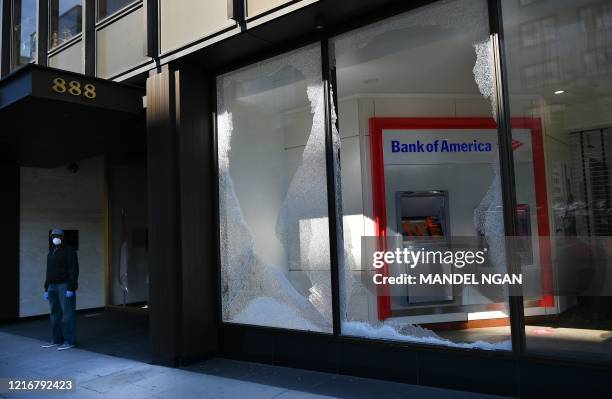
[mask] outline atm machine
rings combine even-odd
[[[397,230],[401,235],[401,248],[433,250],[439,250],[444,251],[450,248],[450,232],[449,203],[448,192],[444,190],[436,191],[400,191],[396,193],[396,202]],[[400,305],[407,306],[419,304],[446,304],[453,301],[452,285],[436,286],[409,286],[404,286],[406,294],[401,296]],[[427,264],[428,270],[433,273],[452,273],[451,265],[445,264]]]
[[[503,208],[486,203],[489,190],[501,190],[497,160],[497,125],[489,118],[385,118],[370,118],[370,164],[372,180],[372,215],[375,236],[384,238],[384,242],[376,247],[390,249],[459,250],[463,248],[482,248],[491,253],[499,254],[500,249],[488,238],[475,218],[475,211],[481,207],[493,206],[485,212],[499,212],[499,220],[503,220]],[[555,299],[544,291],[552,285],[552,278],[550,245],[540,237],[549,236],[545,171],[540,119],[514,118],[512,122],[515,173],[521,182],[517,187],[517,235],[525,237],[516,249],[525,271],[531,273],[527,281],[534,295],[533,307],[554,307]],[[499,311],[497,317],[504,318],[505,294],[501,288],[472,285],[426,285],[394,284],[376,291],[376,316],[379,320],[402,318],[411,323],[425,324],[467,320],[471,318],[491,318],[491,311]],[[432,274],[452,274],[457,270],[450,264],[427,264],[417,268]],[[385,272],[392,276],[418,274],[405,264],[390,264]],[[493,260],[499,259],[489,254],[481,267],[504,267]],[[472,150],[475,142],[489,144],[490,151]],[[454,144],[462,150],[442,151],[442,142]],[[407,151],[398,151],[397,143],[404,145]]]

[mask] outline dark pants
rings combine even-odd
[[[76,294],[70,298],[66,298],[67,284],[50,284],[47,291],[51,311],[50,315],[52,330],[52,335],[53,343],[60,344],[65,343],[74,345],[76,341]]]

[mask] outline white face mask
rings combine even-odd
[[[56,246],[61,244],[62,242],[61,238],[55,237],[52,241],[55,246],[56,244]]]

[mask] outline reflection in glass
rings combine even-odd
[[[229,322],[324,332],[332,332],[330,256],[325,146],[325,113],[321,65],[321,50],[319,45],[309,46],[219,77],[217,83],[220,241],[223,320]]]
[[[107,166],[109,199],[108,214],[110,230],[109,234],[110,246],[109,258],[110,268],[110,295],[109,299],[111,304],[139,308],[147,308],[149,288],[147,204],[146,163],[144,154],[134,154],[127,158],[110,160]]]
[[[73,37],[81,33],[82,29],[82,22],[83,0],[51,0],[50,5],[50,31],[49,44],[50,48],[56,47],[68,41]]]
[[[98,0],[98,12],[97,16],[98,20],[101,20],[125,7],[126,6],[134,2],[134,0]]]
[[[529,220],[533,237],[533,262],[524,266],[531,294],[525,297],[526,342],[528,351],[567,356],[596,357],[609,361],[612,357],[612,289],[609,273],[601,275],[602,267],[609,263],[612,231],[612,180],[611,176],[612,128],[612,2],[579,0],[573,1],[541,0],[522,7],[511,1],[502,1],[510,97],[510,105],[513,121],[540,133],[526,135],[526,129],[513,129],[513,141],[525,144],[515,150],[516,192],[518,203],[537,203]],[[523,172],[537,163],[540,177],[535,181]]]
[[[36,17],[37,9],[37,0],[13,0],[13,67],[25,65],[35,60],[36,56],[37,47],[36,43],[37,39],[37,21]]]
[[[460,241],[488,247],[488,268],[506,274],[506,251],[501,238],[504,234],[501,180],[498,161],[494,69],[489,31],[487,2],[483,0],[452,0],[438,2],[335,38],[332,43],[336,64],[339,129],[336,133],[340,147],[341,202],[344,249],[341,300],[342,334],[355,336],[467,348],[506,350],[511,349],[507,293],[502,288],[491,294],[482,288],[441,286],[413,287],[404,284],[372,288],[373,265],[367,247],[391,250],[449,247]],[[420,154],[395,152],[393,142],[402,143],[418,152],[418,145],[436,141],[480,150],[466,154],[436,151]],[[447,264],[417,265],[421,270],[447,276],[451,270]],[[394,276],[409,272],[406,266],[395,263],[384,272]]]

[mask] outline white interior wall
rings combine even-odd
[[[365,94],[339,100],[339,121],[342,150],[341,154],[343,207],[344,241],[352,243],[355,270],[354,277],[353,295],[350,299],[350,318],[369,319],[375,318],[376,304],[368,296],[359,280],[360,256],[360,240],[362,235],[373,235],[373,227],[371,220],[371,194],[369,189],[363,189],[370,187],[369,174],[369,127],[368,122],[370,117],[490,117],[490,102],[478,96],[430,95],[377,95]],[[312,116],[309,109],[305,108],[286,113],[284,122],[287,126],[284,139],[287,167],[287,181],[289,181],[299,164],[312,121]],[[566,137],[567,133],[561,132],[551,122],[551,118],[542,116],[545,139],[545,155],[549,169],[552,160],[569,159],[568,147],[557,139]],[[532,176],[529,169],[521,173],[522,167],[518,164],[517,173],[518,179],[517,196],[520,202],[531,203],[535,201]],[[539,103],[532,98],[521,99],[517,98],[512,101],[513,110],[532,116]],[[290,270],[290,278],[301,292],[308,288],[301,270]],[[553,137],[557,145],[550,144]],[[533,229],[537,226],[532,220]],[[532,219],[536,217],[532,211]]]
[[[275,113],[268,113],[249,104],[242,104],[238,100],[232,104],[234,133],[231,138],[230,165],[230,173],[234,183],[234,187],[244,217],[252,233],[256,252],[266,264],[274,265],[287,273],[287,255],[283,246],[276,236],[276,222],[288,187],[288,171],[285,150],[285,139],[280,116]]]
[[[64,166],[50,169],[21,167],[20,183],[20,317],[45,314],[49,313],[49,305],[43,298],[49,229],[79,230],[79,249],[78,254],[80,270],[77,309],[84,309],[104,306],[104,159],[99,157],[77,162],[80,168],[77,173],[72,173]]]
[[[490,102],[477,96],[465,96],[461,98],[442,95],[405,96],[401,95],[384,96],[368,95],[358,95],[338,101],[341,144],[341,169],[344,235],[345,244],[351,242],[354,270],[352,296],[349,300],[349,318],[354,319],[376,319],[376,307],[375,298],[367,293],[364,286],[360,283],[361,255],[361,236],[374,234],[371,218],[372,211],[370,183],[369,150],[369,119],[374,116],[411,117],[485,117],[490,115]],[[287,114],[289,121],[285,142],[287,155],[303,150],[312,119],[309,109],[299,109]],[[302,293],[308,288],[301,270],[290,270],[290,279]],[[289,174],[293,173],[295,167],[289,161]],[[471,214],[467,216],[471,221]]]
[[[490,102],[478,96],[428,95],[362,95],[340,101],[340,126],[342,137],[342,173],[345,238],[349,229],[354,233],[352,239],[354,243],[357,235],[374,235],[371,219],[372,210],[369,175],[369,127],[368,122],[371,117],[490,117]],[[375,298],[370,295],[369,299],[364,287],[359,282],[359,273],[355,272],[356,285],[349,308],[350,318],[375,320],[376,316],[376,307]],[[491,169],[481,171],[487,175],[478,195],[480,199],[488,187],[493,175]],[[533,210],[535,200],[533,191],[520,190],[519,197],[532,205]],[[358,260],[355,264],[357,269],[361,267],[359,245],[354,245],[354,258]],[[349,126],[348,130],[359,132],[359,137],[349,138],[343,126]],[[533,184],[532,174],[524,178],[525,188]],[[472,225],[472,214],[466,214],[464,218]],[[357,193],[362,193],[359,202],[355,197]],[[422,171],[414,174],[415,177],[422,176]],[[357,115],[350,112],[351,108],[357,110]],[[350,121],[346,121],[347,115],[351,115]],[[439,186],[441,181],[431,182]],[[455,315],[460,319],[466,315]],[[350,110],[344,113],[343,108]],[[531,217],[535,220],[535,213]],[[519,175],[523,175],[519,169]],[[390,215],[390,221],[394,215]]]

